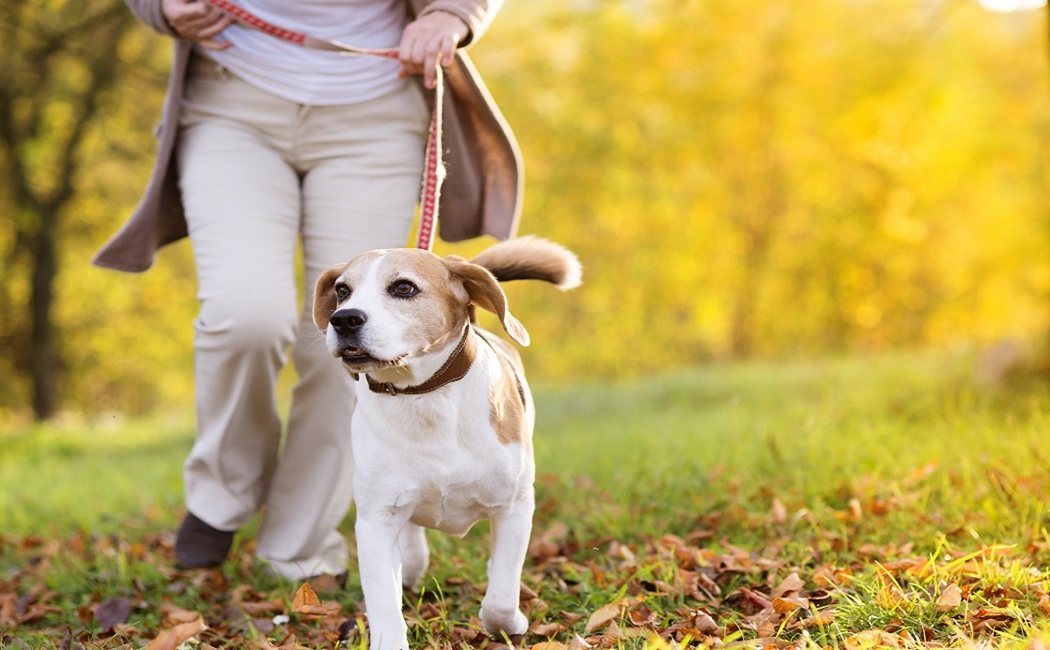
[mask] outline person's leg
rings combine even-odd
[[[189,513],[177,540],[177,560],[184,567],[215,565],[224,559],[234,532],[261,508],[277,459],[281,428],[275,402],[274,385],[293,337],[297,317],[294,260],[300,217],[299,179],[266,131],[280,132],[281,119],[294,126],[294,106],[260,92],[206,62],[197,61],[188,87],[179,134],[178,160],[182,195],[197,268],[200,311],[195,323],[195,380],[198,426],[197,439],[184,467],[186,502]],[[228,535],[209,535],[209,528]]]
[[[428,113],[421,93],[414,83],[408,82],[397,92],[363,104],[340,107],[315,107],[308,109],[306,136],[301,139],[297,153],[307,171],[303,180],[303,216],[302,233],[305,264],[305,307],[292,356],[300,379],[294,389],[288,431],[283,454],[272,481],[257,551],[279,573],[292,578],[345,571],[346,543],[337,528],[351,504],[352,464],[350,445],[350,421],[354,400],[352,383],[339,361],[328,353],[321,334],[311,322],[313,284],[322,271],[369,249],[404,246],[406,242],[419,192]]]

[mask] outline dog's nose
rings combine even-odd
[[[356,332],[367,320],[367,316],[361,309],[348,309],[336,311],[330,319],[330,323],[338,334],[350,334]]]

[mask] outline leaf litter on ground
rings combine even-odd
[[[1050,616],[1050,573],[1038,560],[1046,557],[1045,532],[1024,544],[957,548],[943,541],[934,553],[916,554],[911,543],[877,545],[864,540],[859,525],[880,510],[853,498],[833,518],[839,528],[809,525],[807,535],[793,534],[789,522],[808,516],[790,512],[779,499],[761,517],[772,535],[753,548],[741,547],[719,533],[726,513],[708,513],[686,534],[639,535],[617,539],[583,539],[565,523],[551,518],[533,534],[520,600],[532,623],[528,634],[516,643],[541,650],[577,648],[727,646],[742,642],[772,649],[808,646],[907,647],[1023,637]],[[356,589],[335,590],[336,600],[321,600],[311,581],[295,585],[272,578],[262,580],[246,543],[222,570],[176,572],[170,536],[157,534],[130,539],[81,533],[59,543],[35,538],[1,538],[6,573],[0,575],[0,646],[22,643],[55,647],[174,649],[192,639],[199,648],[282,648],[351,646],[367,637],[367,616]],[[488,638],[475,614],[485,583],[451,575],[439,587],[408,595],[406,615],[420,647],[503,647],[507,640]],[[315,582],[328,593],[333,590],[333,578]],[[783,551],[802,540],[803,550]]]

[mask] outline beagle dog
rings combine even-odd
[[[357,402],[352,419],[353,485],[357,514],[355,527],[362,587],[369,624],[371,650],[407,649],[407,626],[402,614],[402,586],[413,587],[422,580],[430,556],[423,528],[431,528],[462,537],[479,519],[491,519],[492,539],[487,588],[479,615],[490,634],[521,635],[529,625],[519,606],[520,578],[531,532],[535,469],[531,439],[535,420],[534,405],[514,346],[474,324],[474,305],[494,313],[511,339],[523,346],[530,344],[527,331],[511,313],[499,281],[538,278],[565,290],[580,285],[581,269],[577,258],[565,248],[543,239],[524,237],[497,244],[470,261],[417,249],[372,250],[323,273],[316,284],[312,315],[329,348],[356,380]]]

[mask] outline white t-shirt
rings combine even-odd
[[[206,50],[197,46],[197,50],[252,85],[276,95],[304,105],[337,105],[364,102],[393,91],[403,81],[398,78],[399,63],[395,60],[369,56],[354,56],[302,47],[236,23],[222,31],[218,38],[231,42],[233,47],[220,51]],[[405,0],[240,0],[238,4],[263,19],[281,27],[303,32],[317,38],[334,40],[364,48],[398,47],[407,18]]]

